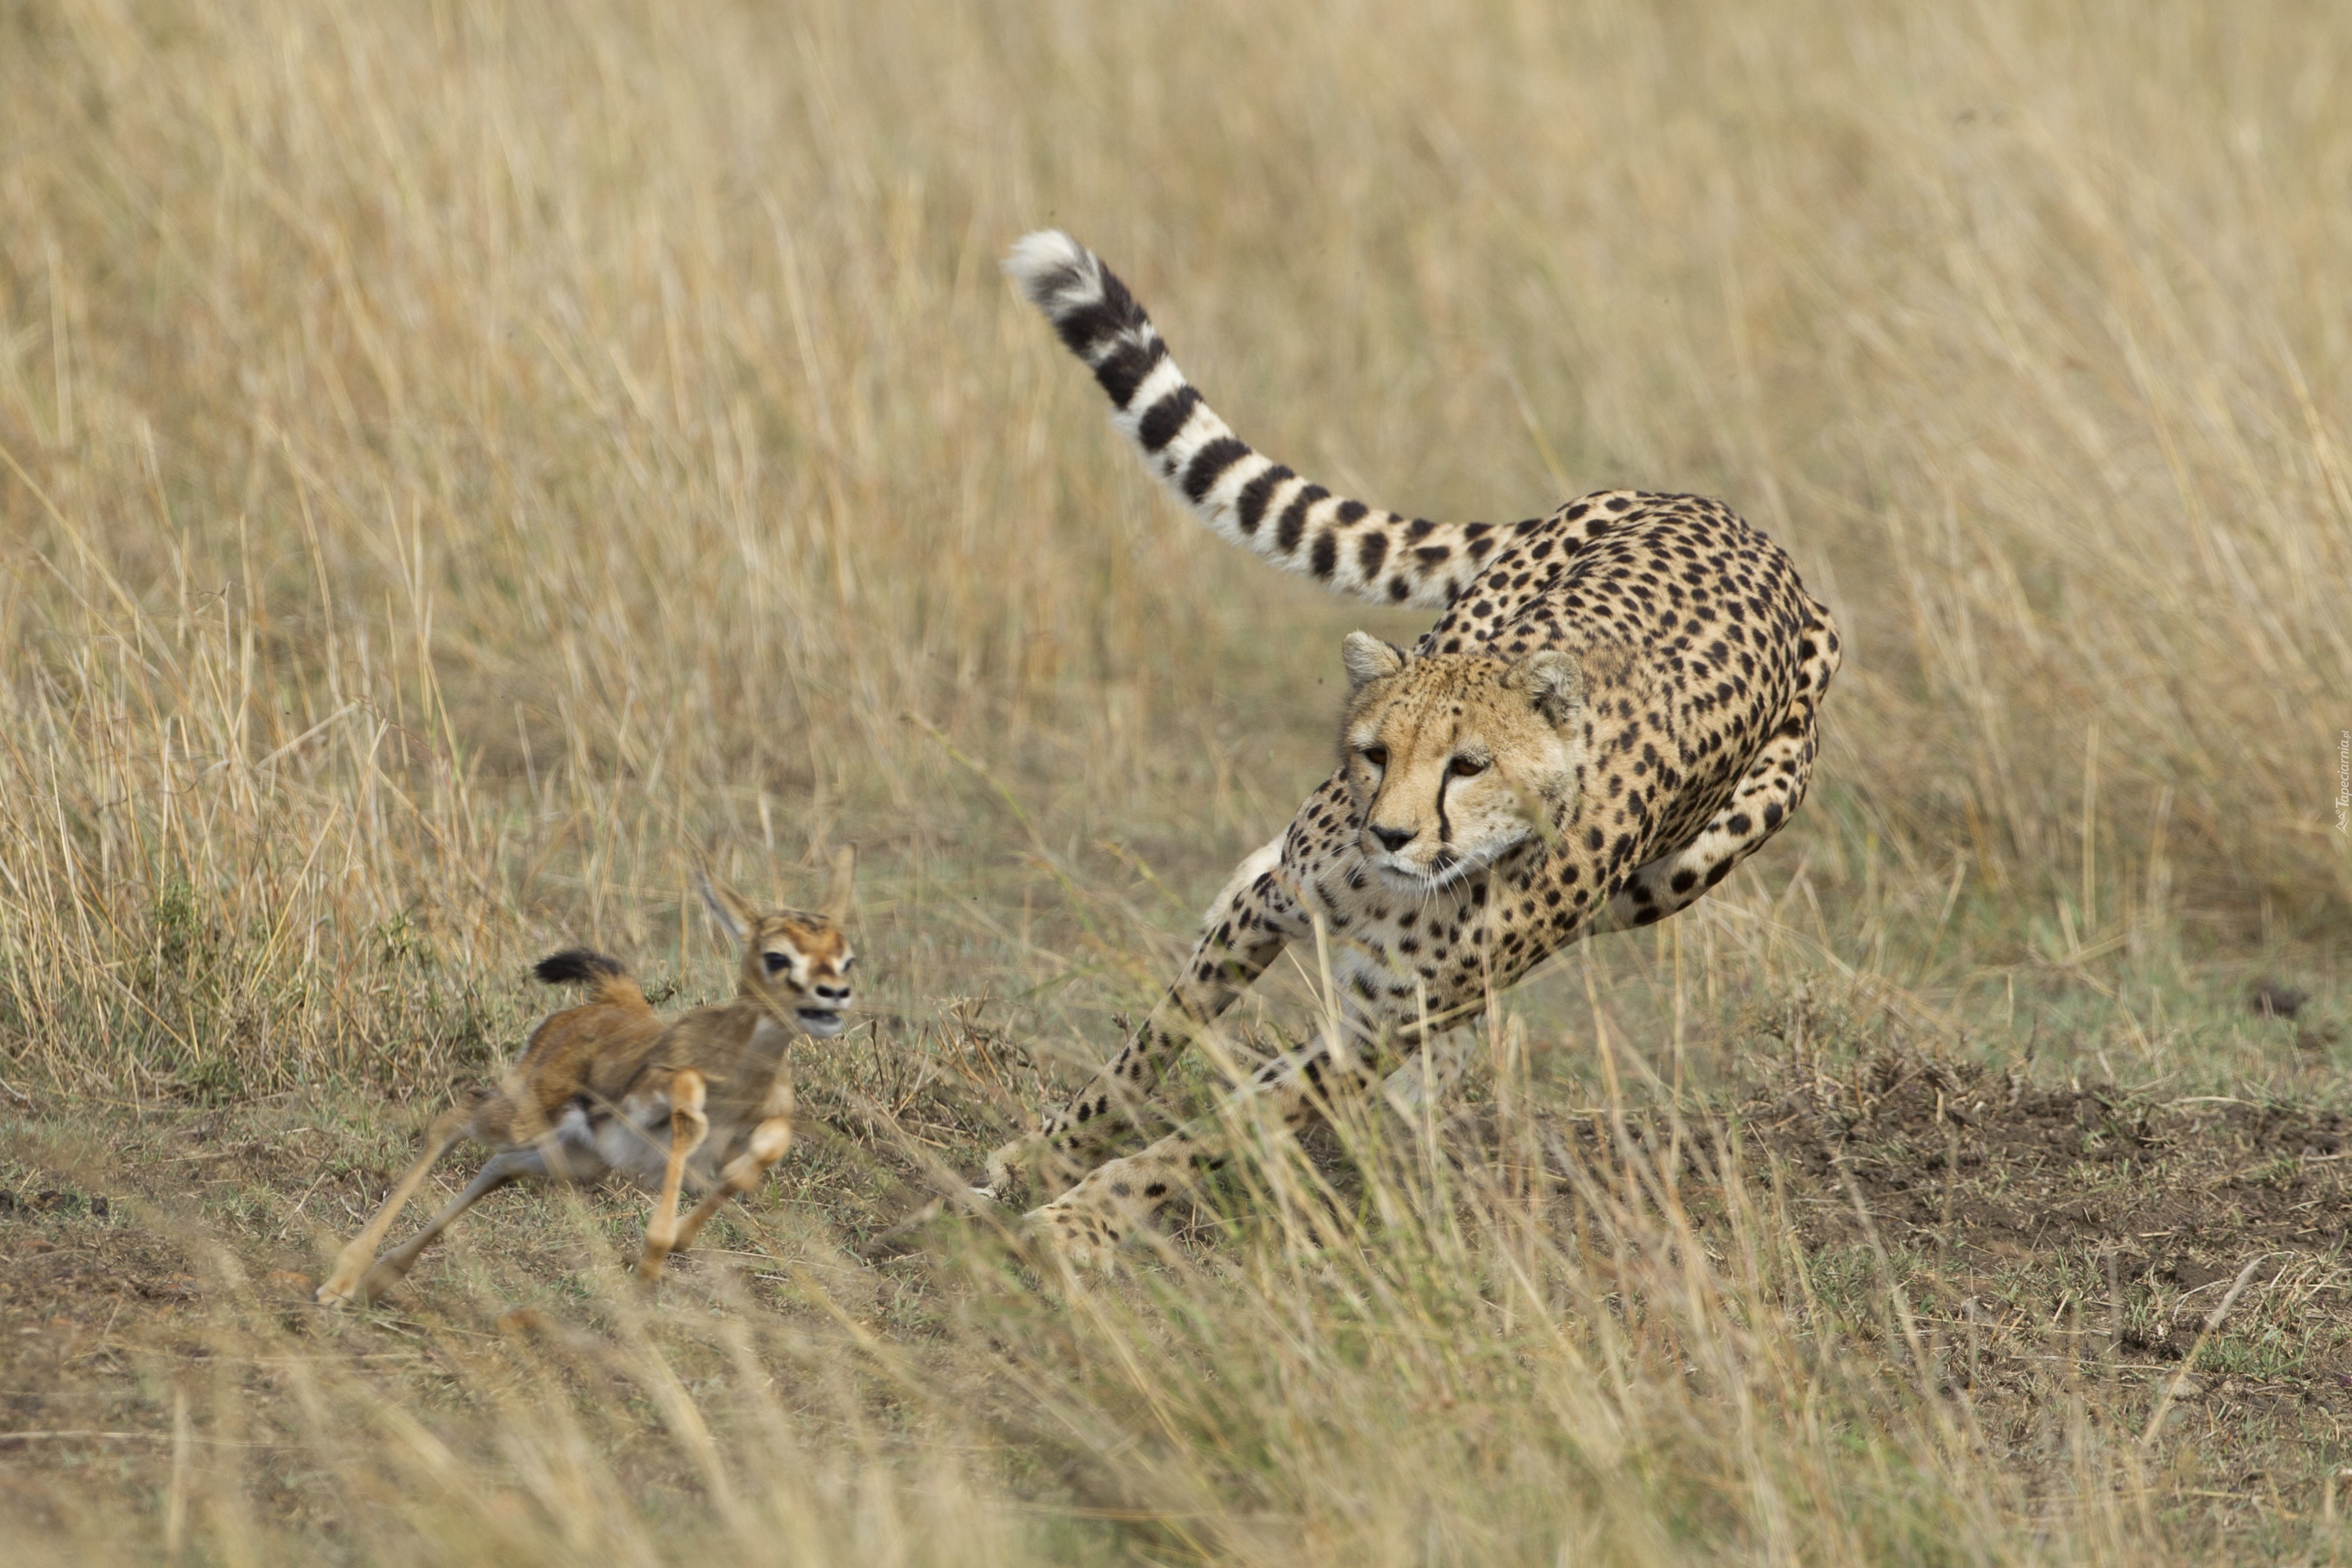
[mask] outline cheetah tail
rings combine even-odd
[[[568,949],[545,957],[533,966],[532,974],[541,982],[552,984],[576,984],[586,985],[593,1003],[644,1008],[650,1007],[640,987],[619,960],[587,949]]]
[[[1099,258],[1060,231],[1039,231],[1017,241],[1003,265],[1026,296],[1050,320],[1066,346],[1090,367],[1113,405],[1113,422],[1132,442],[1148,467],[1215,532],[1288,569],[1311,575],[1335,590],[1370,600],[1437,608],[1446,606],[1496,545],[1499,530],[1486,523],[1444,524],[1406,518],[1335,495],[1262,455],[1239,439],[1179,369],[1143,308]]]

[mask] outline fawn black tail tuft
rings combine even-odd
[[[625,966],[617,959],[583,948],[561,951],[542,959],[533,967],[532,973],[539,981],[553,984],[592,983],[601,979],[617,978],[626,974]]]

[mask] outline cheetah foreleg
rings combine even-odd
[[[1093,1075],[1071,1101],[1044,1118],[1036,1133],[1000,1149],[990,1156],[987,1168],[988,1192],[998,1194],[1007,1192],[1016,1168],[1027,1164],[1050,1189],[1060,1190],[1110,1156],[1117,1147],[1150,1124],[1156,1109],[1151,1091],[1170,1062],[1221,1016],[1280,952],[1281,941],[1236,951],[1204,938],[1187,963],[1186,977],[1171,989],[1118,1054]]]
[[[1428,1043],[1386,1076],[1381,1087],[1382,1099],[1402,1115],[1415,1115],[1449,1099],[1476,1058],[1480,1036],[1474,1028],[1464,1027],[1440,1032],[1433,1029]]]
[[[1225,1115],[1189,1122],[1132,1155],[1101,1164],[1056,1199],[1028,1213],[1028,1226],[1076,1268],[1110,1268],[1111,1254],[1170,1200],[1224,1166],[1228,1122],[1254,1111],[1297,1131],[1316,1117],[1311,1093],[1351,1089],[1359,1093],[1371,1086],[1371,1070],[1351,1053],[1341,1061],[1319,1040],[1263,1064],[1225,1109]]]
[[[1135,1154],[1101,1163],[1063,1195],[1030,1213],[1026,1222],[1072,1264],[1084,1268],[1107,1268],[1117,1247],[1166,1204],[1227,1163],[1230,1131],[1247,1118],[1262,1118],[1296,1132],[1324,1115],[1331,1100],[1366,1096],[1380,1078],[1374,1062],[1357,1051],[1335,1051],[1325,1039],[1284,1054],[1258,1069],[1216,1117],[1199,1119],[1167,1134]],[[1433,1054],[1424,1068],[1419,1052],[1388,1078],[1409,1107],[1418,1109],[1421,1095],[1439,1096],[1456,1080],[1472,1058],[1473,1033],[1459,1029],[1433,1038],[1425,1049]]]
[[[1274,961],[1296,932],[1297,907],[1282,885],[1279,870],[1280,838],[1245,858],[1203,920],[1204,931],[1176,983],[1125,1046],[1059,1110],[1045,1116],[1036,1133],[994,1151],[987,1162],[985,1192],[993,1196],[1009,1192],[1017,1168],[1029,1165],[1055,1192],[1100,1163],[1151,1121],[1151,1091],[1171,1061],[1222,1015]]]

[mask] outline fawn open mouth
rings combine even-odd
[[[845,1021],[841,1012],[810,1007],[796,1009],[796,1017],[805,1031],[813,1037],[829,1037],[840,1035],[845,1026]]]

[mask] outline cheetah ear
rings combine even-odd
[[[1371,682],[1399,673],[1408,661],[1408,656],[1401,649],[1360,629],[1348,635],[1342,644],[1342,661],[1351,679],[1351,693]]]
[[[1538,712],[1556,728],[1563,727],[1580,714],[1584,705],[1585,683],[1582,669],[1570,655],[1555,650],[1538,651],[1510,668],[1504,679],[1506,688],[1524,691]]]

